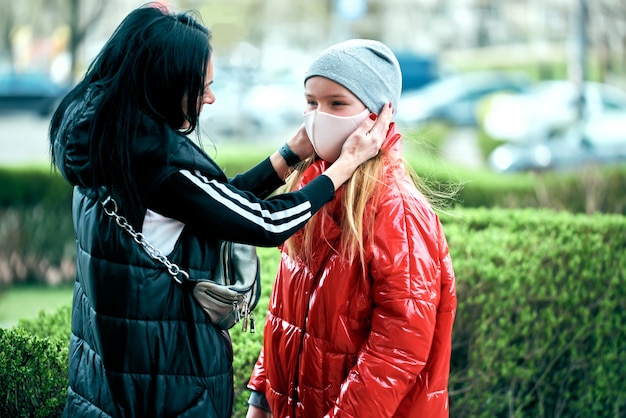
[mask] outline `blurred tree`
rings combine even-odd
[[[88,32],[100,19],[107,6],[111,2],[101,1],[95,2],[88,0],[62,0],[66,7],[69,8],[68,12],[70,30],[71,32],[69,46],[69,51],[71,58],[71,71],[72,77],[75,77],[77,66],[77,61],[78,49],[80,45],[84,40]],[[90,7],[82,7],[87,5]]]
[[[177,9],[194,9],[199,11],[208,26],[213,27],[217,24],[221,25],[226,24],[237,26],[247,41],[258,47],[262,47],[267,37],[276,32],[282,33],[292,46],[306,46],[312,43],[318,48],[312,40],[312,33],[316,35],[316,40],[321,40],[325,42],[323,36],[328,33],[331,15],[332,5],[335,0],[327,0],[316,2],[297,2],[282,0],[232,0],[228,2],[221,0],[180,0],[176,2]],[[215,39],[216,44],[219,39]]]
[[[626,32],[624,24],[626,21],[626,3],[621,0],[597,0],[589,3],[590,11],[591,37],[595,39],[596,44],[594,49],[596,53],[599,63],[599,77],[603,82],[606,74],[622,74],[626,69]]]
[[[5,64],[12,70],[14,69],[13,58],[14,56],[12,48],[12,34],[15,24],[15,12],[13,2],[5,1],[0,2],[0,66]]]
[[[365,13],[352,20],[336,12],[338,4],[353,1],[327,0],[300,2],[285,0],[160,0],[177,9],[194,9],[199,10],[206,24],[216,30],[214,40],[217,53],[226,56],[232,53],[242,55],[240,44],[246,44],[245,52],[262,63],[269,61],[291,63],[290,51],[318,51],[332,43],[351,37],[366,37],[379,39],[398,50],[422,51],[449,56],[472,49],[469,62],[473,66],[479,62],[485,67],[493,56],[489,48],[501,47],[530,52],[523,60],[523,64],[536,58],[535,51],[543,45],[550,49],[545,62],[554,63],[571,40],[572,10],[578,2],[574,0],[473,0],[354,0],[354,4],[366,2]],[[121,16],[131,9],[144,3],[140,0],[113,0],[101,1],[79,0],[0,0],[0,67],[21,67],[23,57],[37,61],[41,69],[46,63],[46,52],[51,50],[51,34],[57,33],[61,50],[68,55],[73,77],[80,72],[83,58],[78,59],[91,41],[94,47],[118,24]],[[588,5],[588,58],[593,77],[623,86],[626,64],[626,0],[586,0]],[[36,50],[27,51],[16,41],[40,42]],[[510,66],[513,53],[495,59]],[[545,70],[553,76],[560,71]],[[279,54],[282,48],[286,53],[284,57]],[[486,59],[476,59],[482,53]]]
[[[11,69],[16,69],[15,38],[18,28],[26,28],[34,41],[40,40],[49,41],[52,33],[60,27],[66,26],[70,28],[70,36],[68,51],[71,57],[71,73],[73,78],[76,68],[78,49],[88,33],[101,18],[110,2],[106,1],[95,2],[88,0],[39,0],[17,1],[1,0],[0,5],[0,65],[4,60]],[[45,57],[34,57],[41,60]]]

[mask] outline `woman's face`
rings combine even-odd
[[[204,90],[201,101],[199,106],[198,113],[202,111],[203,106],[206,104],[211,104],[215,102],[215,97],[212,91],[211,86],[213,82],[213,77],[214,69],[213,58],[212,55],[207,66],[207,71],[205,77],[205,83]]]
[[[315,110],[337,116],[353,116],[358,114],[365,110],[365,105],[353,94],[348,89],[337,83],[324,77],[318,76],[314,76],[307,80],[305,86],[305,96],[307,103],[305,113]]]
[[[214,70],[213,57],[211,57],[208,63],[206,72],[205,77],[205,83],[203,93],[201,98],[199,101],[197,110],[198,114],[202,111],[204,104],[211,104],[215,102],[215,97],[212,91],[211,86],[213,82],[213,76]],[[187,95],[184,95],[182,103],[182,108],[185,114],[187,114]],[[186,120],[180,130],[185,130],[189,128],[189,122]]]

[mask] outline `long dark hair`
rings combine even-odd
[[[198,105],[204,91],[206,69],[212,53],[210,30],[201,24],[197,12],[189,11],[177,14],[170,13],[165,7],[157,4],[149,4],[133,11],[123,20],[89,67],[84,77],[62,101],[52,117],[50,128],[51,154],[52,163],[63,156],[55,156],[53,151],[54,141],[61,127],[66,110],[76,101],[84,100],[88,92],[95,88],[99,90],[99,98],[94,105],[94,115],[90,125],[89,142],[89,158],[92,187],[109,186],[118,191],[129,206],[137,205],[138,187],[132,175],[130,151],[139,129],[142,115],[146,115],[158,122],[176,130],[187,120],[190,127],[183,133],[188,134],[194,131],[198,122]],[[186,96],[187,115],[183,110],[182,103]],[[156,135],[154,141],[164,140]]]

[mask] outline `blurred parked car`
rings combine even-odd
[[[252,86],[245,92],[241,110],[244,117],[257,131],[265,133],[280,133],[287,129],[298,126],[303,123],[303,116],[306,105],[304,93],[304,85],[302,80],[283,79],[275,79]]]
[[[412,52],[402,51],[397,51],[395,54],[400,66],[402,73],[402,91],[405,92],[418,89],[438,79],[440,75],[439,65],[437,59],[433,56],[417,54]]]
[[[507,143],[495,149],[488,158],[488,164],[496,172],[512,172],[538,170],[572,170],[582,168],[589,165],[603,165],[626,164],[626,114],[620,115],[614,114],[592,117],[583,124],[573,124],[561,131],[553,132],[550,137],[542,141]]]
[[[552,80],[538,83],[531,89],[521,94],[498,95],[491,100],[484,116],[483,127],[486,133],[495,139],[507,141],[543,141],[555,131],[561,130],[578,119],[578,89],[574,82],[563,80]],[[584,87],[585,103],[584,112],[585,118],[595,118],[613,113],[626,114],[626,92],[613,86],[594,82],[585,82]]]
[[[420,89],[403,93],[397,106],[398,112],[395,119],[398,124],[406,126],[413,126],[434,120],[441,120],[459,126],[477,126],[477,104],[488,95],[505,91],[520,92],[526,90],[531,84],[531,79],[524,74],[516,72],[496,71],[479,71],[446,76],[428,84]]]
[[[205,105],[200,115],[200,124],[202,131],[210,137],[229,136],[244,136],[248,134],[252,128],[249,123],[244,117],[241,111],[243,100],[243,93],[246,87],[232,77],[215,77],[211,88],[215,96],[215,102],[209,105]]]
[[[64,95],[69,91],[69,87],[60,85],[54,82],[51,78],[44,74],[38,73],[11,73],[0,75],[0,112],[4,113],[8,112],[21,111],[34,112],[39,115],[46,116],[50,115],[54,110]]]
[[[216,133],[228,136],[236,136],[242,139],[255,139],[255,135],[266,134],[282,133],[286,130],[297,128],[303,121],[303,114],[306,103],[304,97],[304,86],[302,81],[284,74],[278,75],[237,73],[231,69],[216,69],[216,74],[212,88],[216,98],[215,103],[205,106],[200,116],[203,130],[209,134]]]

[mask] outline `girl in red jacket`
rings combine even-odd
[[[446,239],[438,217],[407,171],[402,159],[401,136],[392,123],[379,155],[362,165],[351,179],[336,192],[334,200],[320,210],[308,224],[281,247],[281,258],[264,329],[264,345],[248,385],[252,391],[247,417],[425,417],[432,418],[449,416],[448,387],[452,329],[456,307],[455,279]],[[333,46],[322,52],[309,68],[305,77],[306,112],[304,116],[306,130],[316,153],[296,166],[289,187],[298,190],[318,176],[337,159],[343,143],[370,112],[378,113],[388,103],[398,104],[401,88],[401,73],[397,59],[385,45],[372,40],[351,40]]]

